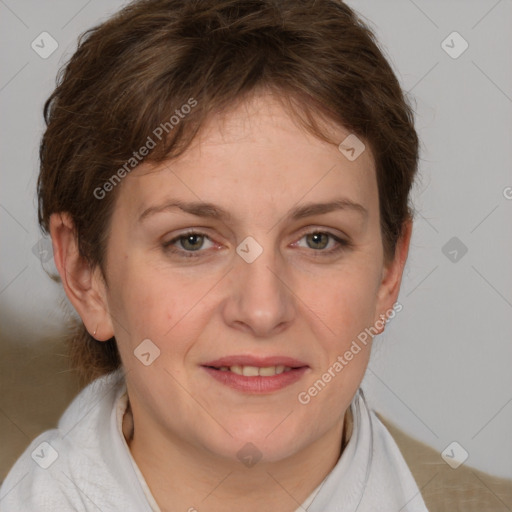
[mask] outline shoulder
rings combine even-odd
[[[81,391],[68,407],[59,421],[58,428],[44,432],[32,441],[10,470],[0,490],[0,505],[3,512],[18,512],[22,510],[73,510],[86,511],[94,509],[93,503],[98,483],[104,485],[108,484],[109,475],[102,461],[108,451],[110,420],[116,399],[124,384],[121,373],[116,372],[96,380]]]
[[[65,476],[70,472],[63,468],[67,466],[65,452],[62,448],[62,441],[56,429],[44,433],[33,440],[11,469],[0,489],[0,503],[2,512],[17,512],[21,510],[69,510],[71,504],[79,503],[79,496],[70,479]],[[76,510],[85,510],[77,506]],[[55,464],[59,458],[60,462]]]
[[[393,505],[404,512],[427,512],[427,508],[418,485],[399,448],[390,433],[374,411],[368,408],[363,394],[362,399],[369,418],[371,437],[371,456],[370,471],[368,479],[368,490],[369,496],[387,496],[388,505]]]
[[[439,451],[411,437],[382,415],[377,414],[379,420],[386,428],[396,443],[417,483],[422,490],[423,497],[430,510],[460,510],[462,506],[466,512],[480,512],[484,510],[504,510],[508,507],[512,510],[512,480],[500,478],[483,472],[464,464],[454,470],[444,462]]]

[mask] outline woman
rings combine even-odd
[[[391,436],[367,405],[360,387],[374,339],[401,307],[397,300],[412,228],[408,197],[418,162],[418,140],[410,109],[393,72],[368,29],[348,6],[332,0],[136,1],[83,37],[45,108],[47,127],[40,149],[39,218],[43,230],[51,234],[56,264],[65,292],[83,322],[72,342],[73,362],[89,384],[65,411],[58,428],[38,436],[15,465],[3,485],[2,510],[44,510],[281,511],[426,510],[417,486]]]

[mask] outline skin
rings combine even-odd
[[[90,268],[77,252],[71,218],[65,213],[54,214],[50,220],[55,260],[68,296],[91,334],[101,341],[115,336],[121,353],[133,416],[134,436],[128,445],[162,511],[192,510],[222,512],[236,509],[294,511],[323,480],[339,459],[344,416],[363,377],[369,359],[371,342],[305,406],[298,401],[298,394],[308,389],[349,347],[358,334],[374,324],[396,302],[412,229],[409,221],[392,259],[384,258],[375,165],[369,146],[353,163],[336,148],[307,133],[272,95],[260,93],[210,120],[190,148],[180,158],[155,165],[144,162],[120,183],[108,241],[104,280],[99,268]],[[251,395],[226,387],[210,377],[200,365],[231,354],[295,357],[310,366],[299,382],[273,393]],[[230,212],[230,220],[199,217],[174,208],[137,220],[144,210],[172,200],[210,202]],[[348,207],[295,220],[286,217],[290,210],[306,203],[323,203],[341,198],[363,206],[364,212]],[[160,355],[149,367],[142,364],[132,352],[147,337],[160,349]],[[254,262],[248,264],[235,250],[247,236],[253,237],[264,250]],[[251,468],[242,464],[236,454],[248,441],[257,447],[263,458]],[[172,248],[200,256],[185,258],[161,246],[183,234],[190,227],[209,238],[176,241]],[[338,253],[324,254],[338,245],[333,237],[313,238],[314,232],[327,232],[349,242]],[[339,143],[350,133],[342,127],[329,125],[330,132]]]

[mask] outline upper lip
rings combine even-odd
[[[306,363],[294,358],[283,356],[270,356],[262,357],[247,355],[234,355],[221,358],[204,363],[203,366],[213,367],[218,368],[222,367],[241,366],[265,367],[282,366],[293,368],[299,368],[308,366]]]

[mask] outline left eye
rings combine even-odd
[[[301,239],[305,239],[309,249],[310,248],[316,250],[324,250],[329,244],[329,240],[333,241],[334,239],[333,235],[323,232],[315,232],[304,235]]]

